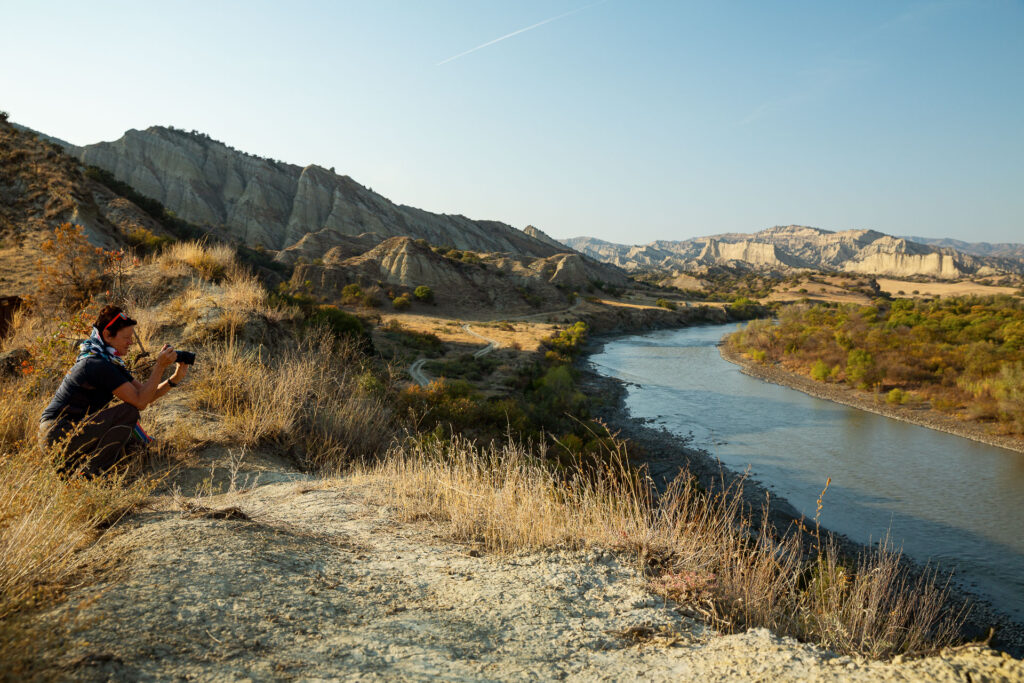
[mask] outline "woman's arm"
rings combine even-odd
[[[114,396],[134,406],[140,410],[144,409],[160,395],[168,390],[170,386],[165,383],[161,384],[160,380],[164,371],[175,359],[176,353],[172,347],[166,345],[157,357],[155,365],[150,376],[144,384],[136,381],[126,382],[113,391]],[[181,364],[175,376],[179,375]],[[162,388],[163,392],[158,394]]]

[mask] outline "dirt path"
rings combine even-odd
[[[413,362],[410,366],[408,370],[411,377],[419,386],[424,387],[428,386],[430,382],[429,377],[424,373],[423,367],[428,359],[422,358]]]
[[[266,680],[270,679],[471,680],[692,680],[708,678],[754,680],[972,680],[1024,680],[1022,663],[979,648],[903,664],[873,663],[842,657],[759,630],[724,637],[677,613],[672,605],[646,591],[641,577],[610,553],[549,551],[506,557],[483,555],[472,547],[445,542],[436,525],[397,523],[389,509],[372,503],[372,480],[357,478],[323,481],[282,468],[263,469],[260,484],[250,491],[195,499],[158,497],[109,534],[95,552],[120,560],[47,616],[57,621],[75,605],[86,604],[79,615],[84,626],[62,659],[60,677],[78,680]]]
[[[465,331],[471,335],[488,343],[484,348],[478,350],[473,353],[473,358],[479,358],[488,354],[500,345],[498,341],[484,336],[472,330],[468,323],[461,326]]]

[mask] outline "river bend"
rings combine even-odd
[[[714,325],[656,332],[612,340],[590,359],[597,372],[629,382],[626,405],[633,417],[648,418],[677,434],[693,434],[694,442],[734,470],[750,469],[753,476],[810,518],[814,516],[816,500],[828,477],[833,481],[825,497],[822,524],[859,542],[875,542],[887,533],[912,557],[921,562],[930,560],[954,571],[960,582],[1018,621],[1024,620],[1024,458],[1022,454],[841,405],[741,374],[739,367],[722,359],[715,345],[733,325]]]

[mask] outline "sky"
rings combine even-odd
[[[291,2],[33,2],[0,0],[0,106],[16,122],[79,145],[119,138],[126,129],[163,125],[201,131],[240,150],[297,164],[331,167],[397,202],[430,210],[541,228],[554,237],[588,236],[629,244],[795,224],[991,242],[1024,242],[1024,4],[1021,0],[855,1],[515,0],[400,0]]]

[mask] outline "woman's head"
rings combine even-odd
[[[127,352],[132,340],[135,326],[137,322],[126,315],[119,306],[107,305],[100,312],[94,326],[98,330],[103,341],[114,348],[120,356],[124,356]]]

